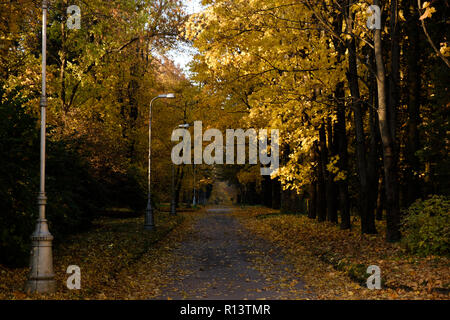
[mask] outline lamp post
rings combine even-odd
[[[151,204],[151,135],[152,113],[152,106],[154,101],[160,98],[166,98],[170,99],[175,98],[175,94],[171,93],[159,95],[153,98],[150,103],[149,118],[149,140],[148,163],[148,200],[146,209],[144,229],[148,230],[152,230],[154,227],[153,210]]]
[[[45,191],[45,158],[46,136],[46,109],[47,105],[46,86],[46,43],[47,21],[47,16],[48,0],[42,0],[43,15],[42,24],[42,91],[40,100],[41,116],[40,141],[40,189],[38,197],[39,215],[37,221],[35,230],[31,236],[32,244],[30,264],[30,272],[25,287],[25,291],[32,293],[51,293],[56,291],[56,283],[54,279],[52,248],[52,244],[53,236],[49,233],[48,224],[45,214],[47,199]]]

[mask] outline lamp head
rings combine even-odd
[[[157,97],[161,98],[175,98],[175,94],[173,93],[168,93],[166,94],[162,94]]]

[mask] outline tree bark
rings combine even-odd
[[[400,67],[400,51],[399,36],[400,38],[398,19],[398,0],[391,0],[390,21],[391,49],[391,70],[389,80],[389,110],[388,108],[389,116],[389,123],[395,154],[398,154],[397,131],[397,111],[399,107],[400,99],[399,89]]]
[[[273,207],[272,206],[272,181],[269,176],[263,176],[262,185],[262,191],[263,197],[262,201],[263,205],[269,208]]]
[[[421,82],[420,59],[420,48],[419,16],[414,6],[405,5],[404,11],[406,12],[408,22],[406,26],[409,41],[406,53],[408,66],[407,71],[407,84],[408,104],[407,109],[408,113],[407,132],[407,137],[405,155],[406,164],[405,169],[405,183],[406,189],[404,206],[409,206],[418,198],[421,193],[421,185],[418,176],[420,169],[420,162],[415,153],[420,149],[419,131],[418,128],[420,124],[420,102]],[[410,4],[410,1],[405,1],[405,4]]]
[[[369,100],[370,104],[369,109],[369,117],[370,139],[370,147],[368,157],[368,170],[369,192],[369,210],[368,212],[370,221],[375,221],[373,216],[376,208],[378,196],[379,166],[379,133],[377,120],[376,109],[378,102],[376,96],[377,89],[376,84],[376,80],[374,76],[370,76],[370,89]]]
[[[308,217],[312,219],[315,219],[317,215],[317,184],[315,181],[310,184],[310,186],[309,190],[310,196],[308,208]]]
[[[320,147],[316,147],[317,152],[319,156],[318,159],[318,181],[317,204],[317,213],[318,221],[321,222],[325,221],[327,216],[326,207],[326,197],[327,199],[326,193],[325,178],[324,174],[325,170],[324,155],[324,150],[323,146],[327,143],[324,141],[325,137],[325,130],[322,125],[319,130],[319,143]]]
[[[360,186],[359,208],[361,219],[361,232],[369,234],[376,233],[374,221],[369,220],[369,201],[368,182],[366,160],[365,140],[363,119],[360,98],[360,94],[357,75],[356,48],[355,40],[353,38],[349,44],[349,70],[347,74],[352,98],[352,103],[354,118],[356,141],[357,164]],[[350,26],[352,23],[352,19],[350,19]]]
[[[380,132],[383,149],[384,172],[385,178],[386,204],[386,217],[387,223],[386,240],[390,242],[397,242],[400,238],[399,224],[400,220],[398,198],[398,190],[397,171],[393,138],[389,120],[389,106],[386,97],[386,80],[384,64],[382,54],[382,47],[381,30],[374,30],[374,41],[377,81],[378,101],[378,113]],[[374,4],[378,6],[380,1],[375,0]]]
[[[327,194],[327,220],[334,223],[338,223],[337,208],[337,202],[336,198],[337,196],[336,185],[334,181],[334,175],[328,170],[325,165],[326,188]],[[330,117],[327,120],[327,141],[328,151],[330,157],[336,155],[336,151],[334,146],[332,125]],[[327,157],[325,164],[329,164],[329,158]]]
[[[317,215],[317,192],[318,184],[317,186],[318,171],[318,167],[316,166],[313,170],[313,177],[310,179],[312,180],[309,189],[310,196],[309,200],[308,211],[308,217],[312,219],[315,219]],[[312,162],[317,162],[318,158],[316,151],[315,145],[314,145],[310,152]]]
[[[380,221],[383,220],[383,212],[385,199],[384,184],[384,179],[382,174],[379,178],[378,187],[377,197],[376,210],[376,220]]]
[[[339,161],[338,163],[340,171],[344,172],[347,177],[345,179],[338,182],[339,197],[339,208],[341,216],[341,229],[351,229],[350,214],[350,209],[348,187],[348,148],[346,132],[346,120],[344,98],[344,82],[339,82],[336,88],[335,95],[337,102],[337,120],[335,128],[335,132],[337,139]]]
[[[272,181],[272,209],[280,209],[281,205],[281,184],[278,178]]]

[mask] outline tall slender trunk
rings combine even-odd
[[[361,104],[360,93],[358,81],[356,49],[355,38],[353,38],[348,42],[349,56],[349,69],[347,75],[352,98],[352,103],[354,118],[356,141],[356,145],[357,163],[360,187],[359,207],[361,218],[361,232],[369,234],[376,233],[374,218],[372,220],[369,211],[369,188],[367,172],[365,142],[363,118]],[[352,34],[353,19],[353,15],[348,8],[347,24],[348,30]],[[349,0],[350,8],[354,1]]]
[[[294,207],[293,209],[293,204],[291,195],[290,190],[283,190],[283,188],[281,188],[280,202],[280,206],[281,212],[294,212],[292,211],[296,209]],[[280,159],[280,165],[285,166],[289,159],[288,156],[290,152],[290,149],[288,144],[283,144],[282,149],[282,153]]]
[[[377,97],[377,93],[376,80],[374,76],[370,76],[369,95],[369,100],[370,104],[369,109],[369,119],[370,141],[370,147],[368,157],[368,167],[369,193],[369,215],[373,215],[377,204],[378,195],[379,167],[379,133],[376,110],[378,104]]]
[[[389,116],[389,124],[395,153],[397,154],[399,148],[396,137],[397,137],[397,112],[400,102],[399,84],[400,72],[400,47],[399,40],[400,36],[398,18],[398,0],[391,0],[390,21],[391,49],[391,70],[389,78],[389,110],[388,108]]]
[[[335,132],[337,137],[338,152],[339,158],[339,169],[345,173],[346,177],[345,179],[338,182],[339,196],[339,208],[341,216],[341,229],[351,229],[350,214],[350,209],[348,187],[348,149],[346,131],[346,120],[344,99],[344,83],[341,82],[336,85],[335,95],[337,102],[337,120],[335,128]]]
[[[312,219],[315,219],[317,215],[317,190],[318,186],[317,183],[318,171],[318,167],[316,166],[313,170],[313,175],[311,183],[309,189],[310,196],[309,200],[308,213],[308,217]],[[318,159],[316,150],[315,145],[314,145],[310,152],[311,162],[317,162]]]
[[[389,121],[389,106],[386,97],[386,79],[382,53],[382,47],[381,30],[374,30],[374,41],[377,81],[378,97],[378,113],[380,132],[382,142],[385,180],[386,204],[386,217],[387,223],[386,240],[392,242],[398,241],[400,238],[399,224],[400,220],[398,198],[398,190],[397,171],[393,139]],[[374,2],[375,5],[380,5],[380,1],[376,0]]]
[[[420,59],[420,40],[419,23],[417,11],[411,8],[416,7],[407,5],[404,10],[407,14],[408,24],[406,25],[408,37],[408,46],[406,51],[408,68],[407,71],[408,109],[407,136],[405,158],[406,158],[405,177],[406,192],[405,193],[405,205],[408,206],[418,198],[421,193],[421,184],[419,183],[418,174],[420,170],[420,162],[415,153],[420,149],[419,131],[418,129],[420,122],[420,91],[421,84]],[[405,1],[406,4],[410,4],[410,1]]]
[[[262,191],[263,197],[262,202],[263,200],[263,205],[270,208],[271,206],[272,208],[272,181],[270,177],[271,176],[263,176],[262,185]]]
[[[60,68],[60,96],[61,110],[61,114],[63,129],[67,127],[67,115],[68,109],[67,111],[66,94],[66,76],[67,58],[66,35],[67,37],[66,30],[66,26],[64,22],[61,22],[61,49],[59,53],[61,65]]]
[[[325,167],[326,181],[327,203],[327,220],[334,223],[338,223],[337,208],[337,202],[336,198],[337,196],[336,185],[334,181],[334,174]],[[331,121],[331,118],[327,118],[327,139],[328,153],[330,157],[335,156],[336,154],[335,145],[333,139],[333,133]],[[325,165],[329,163],[329,159],[326,159]]]
[[[383,174],[379,176],[378,187],[377,197],[376,210],[376,220],[381,221],[383,218],[383,212],[385,200],[384,184],[384,180],[383,176],[385,176]]]
[[[325,136],[325,130],[323,124],[319,130],[319,146],[316,146],[316,149],[319,156],[318,159],[318,176],[317,205],[317,213],[318,221],[322,222],[326,220],[326,197],[327,199],[326,191],[325,178],[324,173],[326,169],[324,159],[324,152],[326,148],[324,145],[326,145]]]
[[[340,171],[345,174],[345,179],[337,181],[338,195],[338,206],[341,217],[340,229],[351,229],[350,212],[350,202],[348,188],[348,174],[349,170],[348,165],[348,145],[346,131],[346,122],[345,99],[344,82],[339,82],[336,86],[334,96],[335,94],[336,108],[336,120],[334,128],[335,134],[337,153],[339,157],[338,166]],[[332,39],[337,52],[339,62],[342,62],[345,58],[346,47],[342,42],[335,38]],[[339,34],[342,29],[344,19],[346,15],[345,10],[344,10],[334,19],[333,26],[335,33]],[[343,8],[345,4],[345,0],[341,0],[338,2]]]

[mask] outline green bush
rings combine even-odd
[[[402,222],[403,244],[412,252],[423,256],[432,254],[450,256],[450,198],[443,196],[435,195],[426,200],[417,199],[404,213],[404,217]]]

